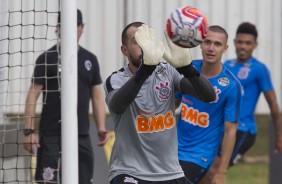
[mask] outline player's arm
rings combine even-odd
[[[103,98],[104,100],[102,93],[101,85],[93,85],[91,88],[91,98],[93,113],[93,117],[95,121],[97,127],[98,133],[99,143],[98,141],[98,146],[102,146],[106,143],[108,139],[107,135],[108,131],[106,130],[105,121],[105,104]]]
[[[125,83],[119,88],[111,91],[108,90],[108,94],[106,99],[109,109],[118,114],[120,114],[124,112],[134,100],[139,92],[142,86],[146,80],[152,73],[155,69],[156,66],[151,66],[143,64],[142,63],[135,75]],[[111,81],[111,78],[107,79]]]
[[[186,48],[182,48],[174,44],[170,39],[166,31],[165,32],[165,36],[168,47],[168,48],[164,53],[164,59],[170,63],[178,72],[184,76],[184,77],[180,82],[180,88],[182,93],[187,94],[196,98],[204,102],[210,102],[215,100],[216,96],[215,92],[212,86],[208,80],[200,74],[192,64],[192,57],[190,53],[190,50]]]
[[[210,83],[206,78],[201,75],[197,76],[195,76],[188,78],[184,77],[180,82],[180,88],[182,93],[187,94],[196,98],[204,102],[210,102],[215,100],[216,96],[215,92],[212,85]]]
[[[212,183],[226,183],[226,174],[229,164],[230,160],[233,150],[235,144],[237,128],[237,123],[225,121],[224,125],[225,127],[224,134],[222,142],[221,149],[222,153],[220,159],[219,166],[217,169]]]
[[[277,102],[276,95],[274,90],[269,90],[271,91],[264,92],[264,97],[265,95],[266,100],[268,103],[271,113],[272,119],[274,124],[276,140],[276,148],[281,154],[282,152],[282,125],[279,107]]]
[[[36,104],[39,96],[43,88],[43,85],[34,83],[32,83],[29,89],[26,100],[25,107],[25,129],[29,129],[34,130],[35,123],[36,109]],[[29,134],[31,135],[25,136],[24,137],[24,148],[31,153],[33,153],[32,144],[38,143],[37,144],[38,148],[39,146],[38,141],[36,135],[33,133]]]
[[[177,108],[181,105],[182,99],[182,94],[180,93],[176,93],[175,96],[175,108]]]
[[[136,75],[135,75],[125,83],[124,84],[121,88],[110,91],[106,99],[109,109],[118,114],[119,114],[123,113],[134,100],[136,97],[142,86],[145,81],[144,79],[142,80],[134,80],[136,79]]]

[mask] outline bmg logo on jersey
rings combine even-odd
[[[155,90],[157,93],[158,98],[162,101],[167,100],[168,100],[168,99],[170,96],[172,91],[170,87],[169,86],[169,82],[167,81],[165,81],[165,83],[160,82],[160,84],[155,86]]]
[[[150,133],[162,131],[173,128],[175,125],[176,124],[174,116],[172,111],[169,111],[165,114],[160,114],[149,117],[149,118],[145,116],[141,115],[137,116],[136,121],[136,128],[138,133]]]
[[[189,107],[185,104],[182,104],[181,119],[191,124],[199,126],[205,128],[209,126],[209,114],[205,112],[199,112],[198,110],[191,107]]]

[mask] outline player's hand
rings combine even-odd
[[[35,155],[37,154],[37,150],[40,146],[39,142],[38,141],[38,135],[36,134],[31,134],[27,136],[24,136],[24,149],[31,153],[31,154]]]
[[[108,140],[108,132],[110,131],[107,130],[102,129],[98,130],[98,135],[99,141],[97,145],[100,146],[102,146],[106,144]]]
[[[143,53],[143,63],[146,65],[158,65],[163,56],[164,52],[164,44],[161,42],[160,41],[157,46],[157,43],[155,41],[155,33],[154,29],[148,27],[148,25],[143,24],[142,26],[138,27],[138,29],[135,34],[135,38],[138,44],[141,48]]]
[[[281,135],[277,135],[279,136],[276,136],[276,141],[275,146],[276,148],[275,153],[279,153],[282,154],[282,136]]]
[[[213,178],[211,183],[214,184],[226,184],[226,174],[222,173],[216,173],[214,177]]]
[[[171,41],[168,35],[166,29],[164,32],[168,48],[168,49],[165,50],[164,55],[163,55],[165,60],[170,63],[173,67],[178,68],[189,65],[192,61],[192,57],[188,48],[183,48],[178,46]]]

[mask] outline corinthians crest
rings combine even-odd
[[[54,176],[55,169],[48,167],[47,168],[43,168],[43,172],[42,176],[45,181],[49,181],[53,180],[55,175]]]
[[[169,86],[169,82],[167,81],[163,82],[165,83],[161,82],[160,83],[160,84],[155,86],[155,90],[157,93],[157,95],[161,101],[166,100],[170,97],[172,89],[171,91],[171,88]]]

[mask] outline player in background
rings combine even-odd
[[[61,174],[60,170],[61,146],[61,118],[60,81],[60,65],[58,59],[60,50],[59,45],[55,45],[38,57],[34,71],[33,76],[27,97],[25,111],[26,118],[24,134],[24,149],[34,154],[33,144],[38,147],[37,156],[37,162],[35,179],[37,183],[60,183]],[[105,105],[102,93],[101,80],[98,61],[95,55],[83,48],[78,43],[77,47],[78,55],[78,107],[77,111],[78,115],[79,153],[79,184],[86,184],[92,183],[94,165],[93,150],[89,135],[89,103],[91,98],[93,109],[93,116],[97,126],[99,141],[98,146],[104,145],[107,140],[107,131],[105,127]],[[43,94],[43,106],[40,119],[39,130],[39,141],[35,131],[36,104],[41,91]],[[84,25],[81,11],[77,9],[77,43],[83,32]],[[60,15],[58,18],[57,34],[60,35]]]
[[[215,100],[215,93],[210,83],[202,76],[197,71],[191,64],[192,61],[189,49],[184,49],[177,46],[167,39],[169,48],[166,52],[162,42],[156,44],[154,30],[141,22],[133,22],[125,27],[122,33],[122,43],[121,50],[128,60],[128,65],[113,73],[107,79],[105,85],[106,101],[115,124],[115,142],[112,150],[110,162],[109,180],[111,184],[135,183],[142,184],[183,184],[190,183],[185,177],[178,160],[177,153],[177,134],[175,116],[175,110],[174,95],[176,90],[183,93],[188,94],[203,101],[208,102]],[[165,62],[161,63],[163,55],[169,63]]]
[[[264,64],[252,56],[254,50],[257,46],[257,38],[258,34],[255,25],[245,22],[240,24],[237,30],[236,35],[234,42],[236,50],[237,59],[233,59],[225,61],[225,66],[229,68],[229,69],[238,79],[240,81],[243,88],[242,107],[240,113],[237,138],[238,140],[235,147],[233,155],[233,165],[239,157],[240,159],[244,153],[254,144],[257,131],[256,126],[256,122],[254,116],[255,108],[260,94],[263,93],[268,104],[271,112],[271,114],[275,129],[275,135],[276,139],[275,145],[278,152],[282,153],[282,124],[280,113],[274,89],[269,71],[265,64]]]
[[[215,25],[208,28],[207,36],[200,45],[203,59],[199,60],[194,60],[192,63],[200,73],[208,79],[213,86],[216,93],[216,100],[209,103],[205,103],[188,95],[182,94],[177,94],[176,96],[179,100],[181,97],[182,107],[177,125],[178,135],[178,158],[186,177],[194,184],[198,183],[208,170],[212,164],[216,156],[221,143],[222,156],[220,162],[220,166],[217,171],[213,183],[226,183],[226,173],[235,142],[237,128],[238,116],[240,108],[241,92],[241,87],[239,82],[227,68],[221,63],[222,57],[228,47],[228,34],[222,27]]]
[[[224,64],[234,75],[241,83],[243,90],[241,105],[236,142],[229,166],[231,166],[237,163],[242,157],[254,144],[257,132],[256,123],[254,114],[257,102],[262,91],[271,111],[271,114],[275,129],[275,146],[277,152],[282,153],[282,127],[280,113],[274,89],[269,71],[265,64],[256,59],[252,54],[258,43],[257,42],[258,33],[255,25],[248,22],[243,22],[237,27],[236,36],[234,40],[237,58],[228,60]],[[216,159],[213,168],[218,168],[218,159]]]

